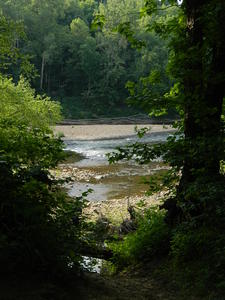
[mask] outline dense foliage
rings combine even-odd
[[[6,274],[33,272],[43,272],[47,275],[56,275],[78,266],[80,258],[79,254],[80,240],[83,223],[81,216],[81,211],[83,203],[83,198],[71,199],[62,191],[60,183],[50,176],[49,168],[54,167],[64,156],[61,138],[55,137],[50,126],[61,118],[59,104],[50,100],[49,98],[36,95],[27,82],[22,79],[15,85],[12,80],[0,75],[0,92],[1,96],[0,107],[0,189],[1,193],[0,208],[0,255],[1,275]]]
[[[113,262],[118,270],[122,269],[127,266],[136,264],[140,261],[153,258],[156,256],[158,257],[167,255],[168,251],[168,247],[170,235],[170,230],[168,226],[165,221],[165,211],[160,210],[156,207],[146,209],[144,215],[137,215],[136,219],[137,225],[137,230],[133,233],[128,234],[124,237],[123,241],[115,242],[110,245],[114,252]]]
[[[224,128],[223,105],[225,93],[225,84],[224,80],[225,68],[224,54],[225,50],[224,29],[224,13],[225,9],[223,1],[185,1],[146,1],[142,14],[153,15],[162,10],[165,18],[155,20],[149,28],[163,37],[169,38],[169,45],[170,53],[168,69],[175,83],[171,89],[161,97],[157,97],[152,86],[151,77],[147,82],[150,89],[131,84],[130,89],[132,100],[148,107],[150,112],[158,114],[175,107],[180,115],[181,121],[175,124],[178,131],[162,145],[147,145],[137,143],[124,149],[120,148],[118,153],[110,156],[111,162],[124,158],[129,159],[133,158],[140,163],[147,163],[151,160],[160,157],[171,166],[162,183],[170,188],[167,199],[162,206],[167,212],[165,220],[171,229],[170,233],[169,252],[173,262],[173,271],[180,270],[184,283],[185,273],[190,284],[206,293],[210,293],[209,290],[223,291],[225,282],[223,253],[225,245],[223,235],[225,227],[225,182],[223,169],[224,153]],[[126,240],[124,246],[118,248],[118,253],[127,253]],[[170,17],[169,10],[176,6],[177,14]],[[129,38],[131,31],[129,27],[122,33]],[[141,243],[141,236],[135,243]],[[127,240],[135,239],[135,235]]]
[[[139,21],[139,11],[143,5],[143,1],[128,0],[124,1],[111,0],[106,2],[73,0],[41,1],[4,1],[0,2],[0,10],[5,17],[25,25],[26,41],[21,37],[15,37],[15,48],[24,54],[29,56],[37,71],[33,76],[32,85],[39,93],[45,93],[49,96],[60,101],[63,107],[63,114],[67,117],[81,118],[86,117],[125,115],[133,114],[141,111],[140,107],[132,108],[125,103],[128,95],[125,85],[127,81],[136,82],[139,77],[147,77],[157,69],[161,70],[163,81],[160,88],[163,92],[169,85],[169,80],[165,73],[165,67],[168,57],[168,52],[166,48],[166,42],[159,38],[154,33],[146,32],[144,28],[148,23],[149,16]],[[142,40],[147,45],[138,51],[122,36],[115,30],[120,22],[130,22],[138,40]],[[91,25],[93,19],[96,14],[103,16],[105,21],[105,25],[101,30]],[[10,71],[16,81],[18,79],[18,66],[13,66]]]
[[[224,119],[223,110],[225,91],[225,44],[224,33],[225,3],[221,0],[194,1],[190,0],[178,1],[173,0],[165,1],[150,0],[145,2],[128,0],[122,2],[110,0],[105,3],[90,1],[63,0],[51,1],[0,1],[0,66],[2,74],[0,78],[0,186],[1,193],[0,218],[0,256],[1,272],[16,270],[50,270],[55,273],[56,269],[65,270],[77,265],[83,225],[82,214],[83,197],[72,200],[62,191],[58,182],[50,176],[48,169],[55,166],[63,158],[62,141],[53,134],[50,126],[60,119],[60,105],[50,100],[44,93],[59,99],[63,105],[67,116],[87,116],[112,115],[125,107],[124,100],[127,96],[125,83],[130,93],[129,102],[156,116],[177,110],[181,120],[175,124],[177,131],[175,135],[169,137],[166,143],[158,145],[139,143],[120,150],[109,158],[111,162],[126,158],[143,164],[159,157],[171,166],[167,173],[163,174],[160,188],[167,187],[168,193],[161,210],[145,210],[144,216],[138,216],[136,232],[127,234],[123,242],[112,243],[114,262],[119,268],[163,255],[168,255],[173,276],[180,272],[182,284],[187,279],[189,284],[214,297],[214,292],[223,293],[225,286],[224,270],[225,266],[224,254],[225,244],[224,233],[225,225],[224,134]],[[37,95],[21,74],[44,96]],[[157,190],[155,182],[149,181],[153,192]],[[27,59],[34,63],[37,73]],[[141,137],[145,130],[138,133]],[[94,15],[95,20],[91,27]]]

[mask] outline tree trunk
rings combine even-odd
[[[40,82],[40,90],[43,90],[43,83],[44,75],[45,61],[45,56],[43,52],[42,57],[41,71]]]
[[[50,96],[51,90],[51,70],[49,67],[48,81],[48,93]]]
[[[220,162],[223,157],[224,148],[223,139],[224,132],[222,126],[221,118],[223,101],[225,94],[225,78],[224,74],[225,68],[225,27],[224,23],[225,17],[225,3],[221,0],[215,1],[219,3],[211,1],[203,1],[185,0],[184,7],[187,19],[186,46],[182,53],[186,59],[186,65],[183,65],[183,72],[180,79],[184,89],[184,139],[183,164],[182,173],[179,185],[177,189],[177,194],[176,198],[169,201],[162,206],[168,210],[169,223],[188,217],[202,214],[203,209],[207,209],[208,202],[204,202],[207,197],[207,186],[209,191],[221,181],[221,186],[225,183],[220,174]],[[208,28],[208,20],[206,14],[209,14],[209,9],[213,9],[211,28]],[[220,3],[220,12],[216,11],[218,7]]]
[[[195,170],[204,170],[204,176],[208,178],[212,176],[215,178],[219,175],[220,169],[222,135],[221,120],[223,98],[225,93],[225,83],[224,78],[222,81],[218,80],[218,74],[225,71],[224,41],[224,37],[223,40],[217,39],[217,44],[211,45],[210,42],[207,44],[208,48],[213,47],[212,51],[210,67],[210,73],[206,75],[206,63],[203,58],[190,60],[188,73],[190,74],[189,78],[184,79],[184,86],[186,90],[184,129],[185,139],[194,150],[198,151],[198,155],[193,155],[191,160],[189,155],[184,161],[184,165],[182,175],[181,185],[185,185],[195,180],[199,173]],[[191,47],[197,49],[199,57],[206,43],[205,39],[210,38],[206,36],[204,25],[205,11],[204,5],[208,1],[198,1],[188,0],[186,4],[187,21],[189,45],[189,52]],[[217,23],[222,26],[225,16],[220,16],[220,20],[217,19]],[[198,144],[201,140],[202,145]]]

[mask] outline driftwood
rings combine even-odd
[[[81,247],[81,249],[80,253],[85,256],[103,259],[105,260],[109,260],[113,257],[113,253],[112,250],[106,248],[102,245],[103,246],[92,246],[85,244]],[[129,213],[130,217],[124,220],[123,221],[119,227],[114,227],[114,230],[123,235],[134,231],[137,229],[136,216],[136,212],[134,206],[131,206],[128,200],[128,207],[127,209]],[[99,221],[107,227],[110,227],[108,219],[101,215],[99,219]]]
[[[129,204],[129,198],[128,200],[128,207],[127,209],[130,216],[130,218],[127,218],[124,220],[123,221],[119,227],[119,233],[122,234],[127,234],[136,230],[137,228],[136,216],[136,212],[134,206],[133,206]]]

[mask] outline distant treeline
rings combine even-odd
[[[126,99],[129,95],[125,86],[127,82],[136,82],[141,78],[150,78],[157,75],[161,83],[157,88],[163,94],[169,90],[170,82],[165,70],[168,59],[168,53],[166,42],[162,40],[152,32],[145,31],[151,22],[150,16],[139,19],[140,10],[143,5],[143,0],[126,0],[122,1],[114,0],[103,1],[89,0],[85,1],[77,0],[0,0],[0,13],[7,18],[23,23],[25,34],[24,38],[16,40],[16,47],[26,55],[34,66],[30,73],[29,78],[32,74],[31,84],[37,92],[47,95],[61,102],[63,109],[63,113],[66,118],[94,118],[102,116],[110,117],[117,116],[127,116],[143,111],[139,108],[127,106]],[[122,22],[130,22],[131,28],[135,33],[136,38],[144,42],[146,46],[139,50],[133,48],[131,44],[114,29]],[[17,61],[7,72],[11,74],[16,82],[23,69],[23,65]],[[98,28],[94,29],[91,25],[96,13],[104,16],[104,25],[102,29]]]

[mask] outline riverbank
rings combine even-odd
[[[125,143],[135,139],[136,134],[134,125],[66,125],[62,126],[57,126],[55,130],[64,134],[64,138],[68,148],[73,151],[68,152],[69,155],[75,151],[79,152],[82,156],[73,162],[73,158],[58,166],[57,170],[52,171],[52,175],[64,179],[69,177],[71,181],[67,185],[69,195],[75,197],[90,189],[94,191],[87,196],[88,203],[84,212],[88,219],[95,220],[103,216],[107,218],[111,224],[118,225],[125,219],[129,218],[128,207],[131,206],[138,207],[139,202],[145,203],[146,207],[159,204],[160,200],[163,196],[158,194],[147,196],[146,193],[149,187],[145,182],[145,176],[148,178],[157,173],[166,171],[169,167],[159,161],[140,166],[133,163],[126,162],[117,164],[109,165],[105,157],[105,153],[112,151],[118,144],[122,146],[124,136]],[[166,134],[172,130],[171,126],[165,126],[157,124],[146,127],[150,128],[150,132],[146,142],[159,141]],[[138,128],[144,128],[139,123]],[[115,140],[112,145],[110,139]],[[126,140],[127,135],[132,137]]]
[[[90,140],[107,139],[134,136],[136,135],[135,129],[135,125],[108,125],[97,124],[93,125],[59,125],[55,126],[54,131],[57,134],[63,134],[65,140]],[[159,124],[147,125],[142,125],[138,124],[140,125],[136,125],[138,129],[145,127],[149,128],[149,134],[154,133],[165,132],[169,132],[174,131],[171,125],[163,125]]]
[[[80,196],[81,194],[89,189],[93,189],[93,191],[87,198],[87,206],[83,211],[89,220],[95,221],[103,216],[107,218],[112,225],[119,225],[124,219],[129,218],[128,207],[132,206],[139,210],[140,208],[139,203],[142,202],[142,208],[152,206],[158,205],[166,192],[159,193],[149,196],[145,195],[148,189],[148,185],[144,183],[143,175],[136,173],[136,175],[131,176],[129,173],[121,174],[121,170],[126,169],[130,165],[124,164],[118,164],[101,166],[83,167],[79,167],[70,163],[59,165],[57,169],[51,170],[51,174],[55,177],[61,179],[70,178],[71,182],[66,185],[70,196]],[[150,164],[148,172],[144,174],[147,176],[151,176],[159,172],[164,172],[169,167],[159,162],[155,162]],[[143,167],[139,166],[141,172],[147,172]]]

